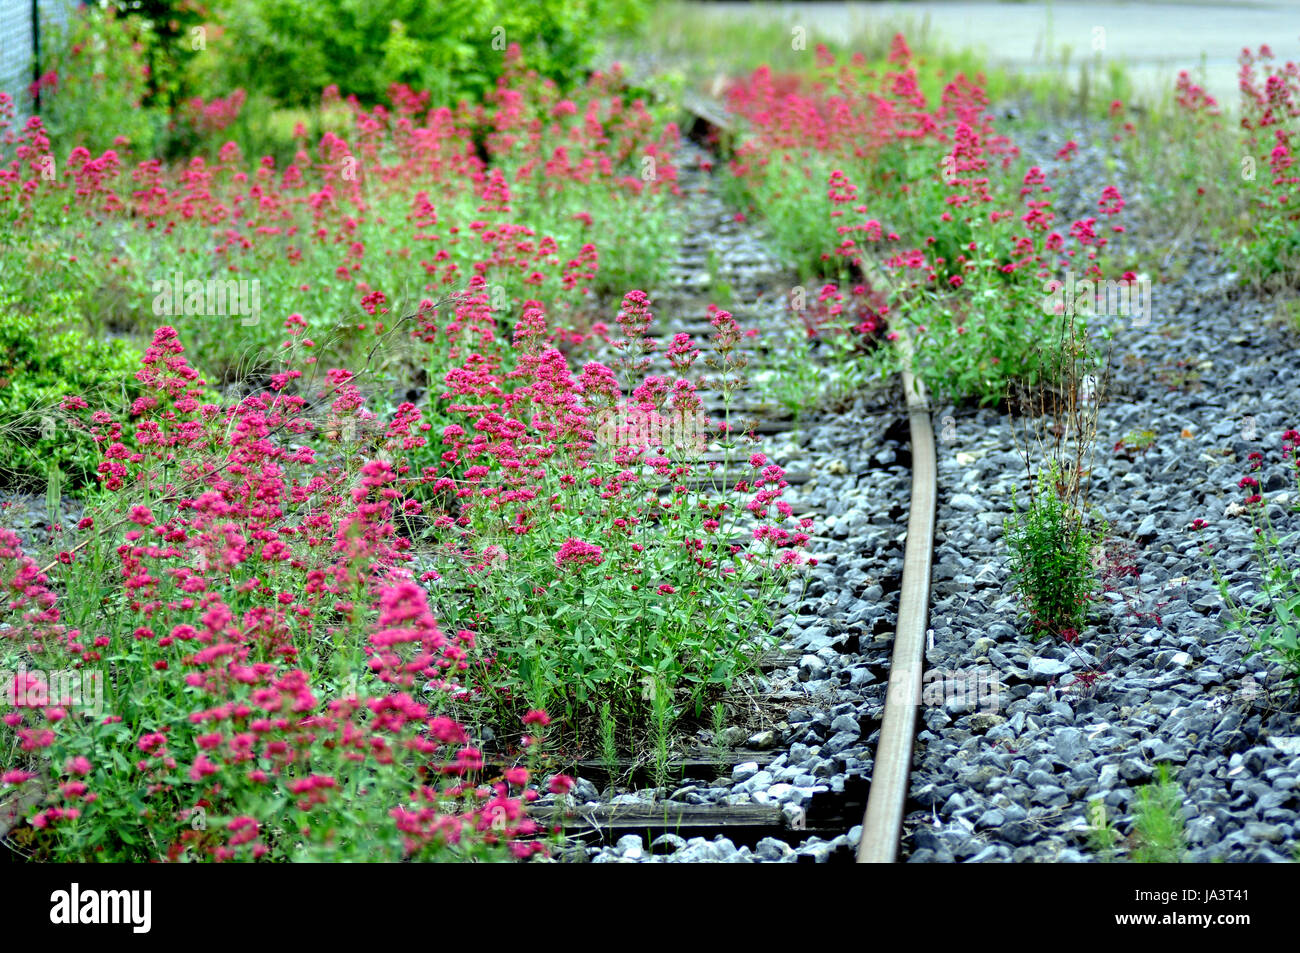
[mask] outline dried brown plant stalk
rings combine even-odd
[[[1059,497],[1078,512],[1086,503],[1100,410],[1110,375],[1110,349],[1100,355],[1085,330],[1080,328],[1076,316],[1068,313],[1060,315],[1059,347],[1043,348],[1039,383],[1021,386],[1007,396],[1012,416],[1013,439],[1025,465],[1031,493],[1036,493],[1038,472],[1054,469],[1059,475],[1056,486]]]

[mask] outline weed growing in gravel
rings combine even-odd
[[[1128,844],[1128,860],[1137,863],[1175,863],[1181,861],[1187,849],[1182,810],[1182,791],[1172,778],[1167,764],[1161,764],[1158,769],[1158,780],[1138,788],[1133,815],[1132,828],[1127,838],[1123,837],[1108,816],[1104,800],[1097,798],[1089,801],[1086,810],[1088,825],[1088,838],[1102,862],[1114,861],[1123,844]]]
[[[611,779],[616,778],[618,774],[619,764],[619,750],[617,724],[613,709],[607,701],[600,706],[599,721],[600,747],[602,761]]]
[[[1112,861],[1121,836],[1109,819],[1104,801],[1100,796],[1088,802],[1086,810],[1088,825],[1088,839],[1103,862]]]
[[[1244,48],[1239,57],[1240,111],[1235,123],[1226,122],[1217,102],[1186,70],[1179,74],[1175,87],[1163,102],[1152,104],[1138,128],[1121,102],[1112,113],[1113,139],[1152,203],[1162,211],[1161,222],[1178,232],[1160,267],[1167,276],[1177,276],[1179,265],[1169,266],[1176,250],[1194,236],[1208,233],[1214,246],[1230,249],[1245,282],[1264,287],[1293,288],[1300,273],[1300,211],[1295,200],[1300,179],[1296,156],[1297,119],[1300,115],[1300,63],[1276,64],[1267,44],[1256,49]]]
[[[1158,780],[1139,788],[1133,818],[1131,861],[1139,863],[1177,863],[1182,861],[1187,849],[1182,804],[1183,798],[1181,788],[1171,775],[1168,764],[1160,764],[1158,770]]]
[[[1098,585],[1093,559],[1093,549],[1104,537],[1103,533],[1090,529],[1085,523],[1085,517],[1071,504],[1060,469],[1053,463],[1039,473],[1026,504],[1022,506],[1013,491],[1012,514],[1005,522],[1005,534],[1010,556],[1010,578],[1022,602],[1022,610],[1029,619],[1036,638],[1044,634],[1058,635],[1068,642],[1075,641],[1086,623],[1090,604]]]
[[[803,287],[795,288],[790,297],[790,309],[794,319],[773,342],[770,370],[773,397],[797,417],[815,408],[834,406],[837,401],[850,400],[867,384],[873,372],[869,351],[882,334],[888,309],[883,294],[863,282],[842,287],[836,282],[822,284],[813,300]]]
[[[670,736],[674,718],[670,696],[656,686],[652,700],[651,711],[653,743],[653,759],[654,787],[663,789],[667,784],[667,770],[670,752]]]
[[[1113,451],[1116,456],[1125,458],[1131,461],[1144,454],[1155,444],[1157,434],[1152,429],[1130,431],[1114,444]]]
[[[1249,196],[1250,228],[1244,242],[1236,243],[1248,276],[1259,283],[1293,286],[1300,271],[1300,211],[1296,207],[1296,186],[1300,184],[1300,170],[1296,166],[1296,122],[1300,115],[1300,64],[1289,62],[1282,68],[1272,63],[1273,54],[1266,44],[1255,53],[1248,48],[1242,50],[1239,84],[1242,94],[1241,126],[1243,151],[1249,164],[1238,179]],[[1263,67],[1263,77],[1257,76],[1258,67]]]
[[[1232,617],[1229,628],[1252,634],[1254,649],[1278,663],[1291,681],[1293,690],[1300,692],[1300,563],[1296,559],[1297,533],[1280,537],[1271,518],[1257,478],[1251,474],[1262,470],[1264,455],[1256,451],[1250,455],[1247,472],[1237,485],[1246,495],[1242,504],[1250,515],[1253,529],[1253,548],[1259,571],[1259,588],[1247,604],[1234,598],[1217,564],[1213,544],[1202,544],[1202,552],[1208,557],[1213,578]],[[1300,431],[1292,429],[1283,433],[1281,456],[1300,488]],[[1209,524],[1198,518],[1191,526],[1201,533]]]
[[[1126,617],[1140,627],[1160,626],[1163,621],[1159,610],[1163,604],[1158,602],[1151,608],[1144,608],[1149,602],[1143,595],[1137,549],[1131,541],[1112,536],[1105,539],[1095,553],[1095,563],[1099,573],[1103,593],[1115,593],[1124,604]]]
[[[724,736],[727,718],[725,705],[721,702],[715,702],[711,712],[711,719],[712,737],[715,745],[721,748],[729,747]]]
[[[1229,245],[1242,224],[1243,207],[1241,154],[1233,124],[1224,117],[1216,100],[1197,82],[1194,73],[1182,71],[1169,94],[1138,109],[1126,100],[1114,102],[1108,116],[1115,150],[1122,157],[1133,181],[1140,184],[1151,207],[1160,209],[1159,222],[1171,241],[1160,260],[1159,273],[1163,279],[1176,279],[1185,265],[1176,254],[1197,236],[1210,234],[1215,244]]]
[[[1073,644],[1086,624],[1090,604],[1101,581],[1094,553],[1106,537],[1107,527],[1091,525],[1085,509],[1090,463],[1096,437],[1098,411],[1107,380],[1108,360],[1100,359],[1081,323],[1070,313],[1060,319],[1060,339],[1065,346],[1045,348],[1041,358],[1056,385],[1021,391],[1010,403],[1021,413],[1016,442],[1025,463],[1029,498],[1023,507],[1013,491],[1011,516],[1005,521],[1005,538],[1010,556],[1010,577],[1036,637],[1049,633]]]

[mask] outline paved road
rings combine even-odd
[[[1223,103],[1236,103],[1236,59],[1242,47],[1269,43],[1278,61],[1300,60],[1300,0],[1185,0],[1181,2],[1102,2],[1098,0],[1043,2],[946,2],[814,3],[785,4],[709,3],[709,8],[728,16],[774,18],[809,27],[810,38],[840,34],[874,20],[909,20],[946,44],[981,49],[992,62],[1027,71],[1049,68],[1048,53],[1059,63],[1063,50],[1069,48],[1071,64],[1100,55],[1102,61],[1119,60],[1127,64],[1137,84],[1144,90],[1171,83],[1179,69],[1198,67],[1204,57],[1208,89]]]

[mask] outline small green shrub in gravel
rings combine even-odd
[[[1086,622],[1089,604],[1098,585],[1092,552],[1103,536],[1087,525],[1085,518],[1063,489],[1060,467],[1054,463],[1039,473],[1026,505],[1022,506],[1013,492],[1012,505],[1013,513],[1005,522],[1005,534],[1010,553],[1011,579],[1036,634],[1051,633],[1073,642]]]
[[[1134,813],[1133,839],[1137,842],[1129,857],[1132,861],[1140,863],[1181,863],[1186,850],[1186,840],[1182,807],[1182,792],[1178,783],[1171,777],[1168,765],[1161,764],[1159,768],[1158,780],[1139,789],[1137,803]]]
[[[1183,796],[1179,784],[1172,778],[1168,765],[1160,764],[1156,780],[1137,789],[1131,831],[1127,838],[1123,838],[1107,815],[1105,804],[1100,798],[1090,801],[1087,808],[1090,842],[1099,859],[1105,862],[1112,862],[1124,845],[1128,847],[1128,859],[1135,863],[1177,863],[1182,861],[1188,848],[1182,806]]]
[[[1248,456],[1248,472],[1238,481],[1238,486],[1246,495],[1240,504],[1252,521],[1254,558],[1259,572],[1257,588],[1253,594],[1235,597],[1215,558],[1215,546],[1209,542],[1202,544],[1202,552],[1208,559],[1211,572],[1223,600],[1231,615],[1227,628],[1251,635],[1254,651],[1282,668],[1294,691],[1300,692],[1300,561],[1296,557],[1298,536],[1294,533],[1280,533],[1269,513],[1269,504],[1264,498],[1260,481],[1252,474],[1263,468],[1264,454],[1256,450]],[[1282,463],[1300,488],[1300,431],[1292,428],[1282,434]],[[1207,521],[1197,518],[1191,527],[1199,533],[1208,528]]]

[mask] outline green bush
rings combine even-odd
[[[149,89],[149,52],[157,43],[150,24],[137,16],[121,16],[110,7],[106,9],[86,8],[72,17],[66,27],[49,29],[40,83],[41,117],[57,153],[64,156],[75,146],[84,146],[96,155],[116,146],[120,136],[138,156],[151,154],[165,120],[161,111],[146,106]]]
[[[70,419],[60,406],[66,397],[80,397],[93,408],[104,404],[128,405],[138,389],[133,374],[139,366],[140,353],[122,341],[93,339],[73,328],[64,326],[57,315],[76,311],[71,295],[61,294],[45,299],[39,313],[23,313],[15,296],[0,298],[0,485],[34,489],[46,484],[50,472],[57,468],[72,486],[94,482],[99,450],[83,429],[70,427]]]
[[[218,4],[215,13],[220,26],[208,46],[214,56],[195,60],[195,69],[212,73],[210,88],[227,91],[238,88],[264,93],[284,106],[314,105],[322,88],[333,85],[365,102],[381,102],[390,83],[401,83],[432,92],[434,103],[450,103],[461,97],[479,99],[502,71],[508,46],[518,44],[532,67],[563,86],[573,85],[591,60],[598,36],[640,22],[647,5],[641,0],[530,0],[508,3],[497,0],[456,0],[435,4],[412,0],[370,5],[336,0],[235,0]]]

